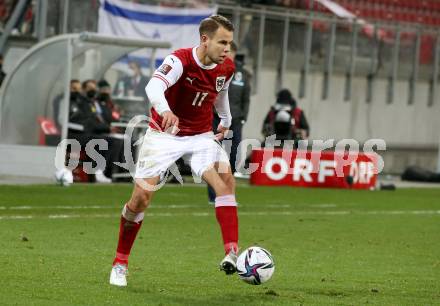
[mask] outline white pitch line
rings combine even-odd
[[[49,209],[72,210],[103,209],[122,209],[122,203],[120,206],[98,205],[93,205],[71,206],[67,205],[47,206],[18,206],[0,207],[0,210],[28,210]],[[208,207],[208,205],[204,206],[205,205],[193,205],[185,204],[177,205],[179,204],[161,205],[153,205],[149,209],[178,209],[195,208],[199,208]],[[262,206],[266,208],[289,208],[293,206],[289,204],[276,204],[272,205],[257,205],[258,208]]]
[[[296,212],[288,211],[279,211],[243,212],[238,213],[241,216],[265,216],[270,215],[286,216],[317,215],[333,216],[344,215],[417,215],[440,215],[440,210],[419,210],[407,211],[403,210],[401,211],[294,211]],[[63,219],[86,218],[117,218],[120,214],[86,214],[82,215],[78,214],[53,214],[48,216],[34,215],[22,215],[0,216],[0,220],[32,219]],[[195,213],[148,213],[147,216],[152,217],[183,217],[187,216],[194,217],[207,217],[213,215],[213,213],[202,212],[197,212]]]
[[[33,216],[0,216],[0,220],[6,220],[10,219],[8,220],[23,219],[32,219],[35,217]]]
[[[49,215],[48,218],[51,219],[66,219],[75,218],[79,218],[82,216],[80,215],[71,215],[64,214],[60,215]]]
[[[334,208],[338,206],[335,204],[328,204],[330,203],[326,204],[325,203],[323,204],[317,204],[309,205],[310,207],[323,208]]]
[[[16,207],[11,207],[8,209],[23,210],[29,210],[34,208],[30,206],[14,206]],[[37,205],[36,207],[38,207]]]
[[[289,204],[269,204],[271,205],[267,205],[264,207],[273,208],[289,208],[292,206]]]
[[[367,211],[363,213],[368,214],[374,215],[379,214],[395,215],[410,214],[418,215],[431,214],[440,214],[440,210],[412,210],[410,211],[402,210],[400,211]]]
[[[12,206],[1,208],[0,209],[9,210],[27,210],[50,209],[71,210],[82,209],[80,210],[95,209],[122,209],[123,205],[118,206],[101,205],[71,206],[65,206],[67,205],[56,206]],[[152,206],[151,208],[155,209],[159,208],[172,209],[195,208],[202,207],[199,205],[159,205],[157,206]]]

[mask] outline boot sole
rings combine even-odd
[[[224,262],[223,264],[222,262],[220,269],[223,271],[228,275],[234,274],[237,271],[236,266],[229,262]]]

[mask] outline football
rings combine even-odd
[[[64,186],[70,186],[73,182],[73,176],[72,171],[66,168],[62,168],[55,171],[55,179],[57,183],[58,184]]]
[[[275,264],[271,254],[266,249],[256,246],[252,246],[243,251],[239,256],[237,260],[237,271],[240,278],[248,284],[259,285],[268,281],[272,277],[275,268]]]

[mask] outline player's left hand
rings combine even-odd
[[[217,130],[219,133],[216,134],[215,137],[217,141],[222,141],[225,137],[229,130],[229,128],[224,127],[220,124],[219,123]]]

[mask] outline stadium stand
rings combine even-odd
[[[434,0],[415,1],[409,0],[374,0],[370,1],[358,0],[338,0],[330,1],[308,0],[302,0],[298,1],[278,1],[277,3],[288,7],[316,12],[320,14],[334,15],[341,15],[337,12],[345,10],[355,18],[369,23],[418,24],[427,27],[438,27],[440,24],[440,1]],[[421,35],[421,44],[420,63],[431,63],[433,56],[433,47],[435,43],[434,38],[430,35]],[[395,31],[384,29],[380,29],[378,34],[380,39],[393,43],[395,36]],[[415,39],[416,35],[414,31],[409,32],[401,31],[401,40],[410,42]],[[328,31],[328,24],[318,21],[314,22],[314,29],[320,31]],[[372,37],[374,34],[372,27],[364,26],[363,33]]]
[[[361,18],[369,20],[373,20],[393,22],[399,22],[416,23],[433,26],[440,26],[440,1],[434,0],[415,1],[411,0],[334,0],[334,2],[355,15],[357,18]],[[302,1],[275,1],[275,5],[285,6],[298,9],[311,10],[321,13],[328,14],[332,13],[324,3],[324,1],[300,0]]]

